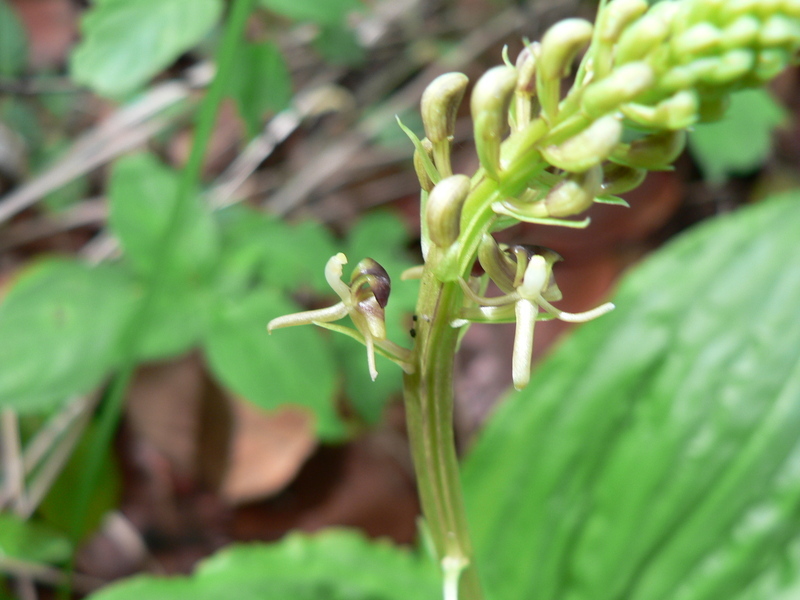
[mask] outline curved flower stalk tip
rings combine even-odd
[[[382,266],[371,258],[367,258],[358,263],[351,276],[349,285],[342,281],[343,266],[348,262],[344,253],[338,253],[327,262],[325,269],[325,277],[330,287],[340,297],[341,301],[329,307],[285,315],[275,318],[268,323],[267,329],[270,334],[276,329],[298,325],[313,324],[347,335],[365,344],[370,375],[373,381],[378,375],[375,363],[376,351],[396,363],[408,372],[412,367],[408,360],[410,352],[386,339],[385,318],[384,309],[388,302],[391,286],[390,277]],[[348,315],[357,329],[332,324]]]
[[[492,279],[506,294],[496,297],[479,296],[464,279],[458,280],[467,299],[476,305],[463,308],[459,317],[450,324],[458,327],[470,322],[497,323],[516,322],[516,327],[512,361],[512,378],[515,389],[520,390],[527,386],[530,376],[535,320],[554,318],[573,323],[588,321],[603,315],[614,309],[614,305],[609,302],[588,311],[579,313],[568,313],[557,308],[550,303],[563,297],[552,274],[553,264],[562,258],[553,251],[542,247],[512,246],[503,251],[490,236],[485,236],[481,251],[481,264]],[[546,313],[540,317],[540,309]]]

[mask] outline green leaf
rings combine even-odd
[[[696,228],[656,254],[626,279],[615,300],[616,311],[581,328],[537,369],[526,391],[509,397],[492,418],[467,461],[464,476],[469,515],[486,587],[496,599],[645,600],[746,600],[745,588],[779,564],[800,532],[800,354],[800,280],[793,265],[800,263],[800,194],[794,193]]]
[[[268,336],[265,325],[273,318],[299,310],[273,290],[262,288],[242,297],[227,299],[220,302],[205,341],[205,352],[212,370],[222,383],[235,393],[264,409],[273,409],[286,404],[298,405],[308,408],[315,415],[317,431],[321,438],[335,439],[345,434],[335,408],[336,381],[333,360],[329,347],[318,331],[310,326],[281,329]]]
[[[403,385],[402,370],[388,359],[380,355],[376,355],[376,367],[379,373],[376,380],[372,381],[369,375],[366,351],[363,344],[343,335],[335,335],[330,339],[334,348],[338,366],[345,376],[345,391],[352,406],[367,425],[377,425],[383,416],[386,404],[394,396],[399,397]]]
[[[292,225],[268,215],[243,207],[231,207],[221,213],[223,250],[217,285],[221,293],[237,295],[261,284],[287,292],[295,292],[300,288],[311,289],[324,294],[332,294],[323,274],[327,262],[338,250],[330,233],[321,225],[312,221],[305,221]]]
[[[232,74],[230,85],[230,93],[237,105],[240,114],[245,123],[249,136],[254,137],[261,130],[264,116],[269,112],[278,112],[288,107],[292,96],[292,87],[291,76],[281,51],[275,44],[266,42],[259,44],[244,44],[240,46],[236,68]]]
[[[222,8],[221,0],[97,0],[83,18],[81,26],[83,38],[71,56],[70,69],[74,80],[91,88],[99,94],[115,97],[131,93],[146,83],[153,76],[172,63],[183,53],[199,43],[218,21]]]
[[[199,197],[193,198],[186,206],[184,214],[179,217],[177,230],[167,249],[162,247],[162,242],[177,200],[178,176],[173,170],[167,168],[150,154],[138,154],[123,158],[114,165],[109,184],[110,211],[109,222],[112,229],[118,237],[129,260],[138,274],[147,278],[151,277],[154,270],[165,268],[164,250],[170,251],[171,280],[197,280],[207,275],[216,265],[219,244],[217,231],[209,209],[202,204]]]
[[[185,353],[199,342],[208,326],[214,299],[208,290],[202,288],[168,284],[155,295],[150,306],[149,318],[137,346],[138,360],[161,360]]]
[[[368,541],[356,533],[343,530],[330,530],[317,535],[293,534],[276,544],[256,544],[232,546],[203,562],[191,577],[173,578],[138,577],[109,587],[89,597],[90,600],[216,600],[229,597],[234,593],[237,600],[409,600],[438,600],[440,593],[435,571],[430,563],[387,543]]]
[[[320,28],[320,32],[314,41],[314,46],[326,61],[334,65],[349,66],[361,66],[366,60],[366,51],[358,42],[352,30],[342,25],[328,25]]]
[[[7,513],[0,513],[0,557],[7,557],[30,562],[56,564],[66,562],[72,554],[72,545],[64,536],[47,526],[36,522],[26,521],[14,515]]]
[[[86,465],[95,449],[91,444],[97,439],[95,426],[91,426],[84,434],[62,471],[49,490],[38,510],[47,522],[75,536],[73,540],[76,544],[99,527],[105,515],[118,506],[121,487],[121,478],[119,469],[111,452],[104,452],[101,460],[99,473],[89,497],[88,507],[81,504],[82,495],[80,487],[83,483]],[[76,524],[83,520],[81,531],[76,531]]]
[[[261,4],[269,10],[293,20],[300,21],[309,21],[320,24],[335,25],[340,24],[350,12],[362,10],[364,6],[361,0],[326,0],[321,2],[317,0],[260,0]]]
[[[0,76],[11,77],[19,75],[26,65],[28,50],[27,34],[22,23],[17,15],[6,0],[0,0]]]
[[[764,89],[754,89],[737,92],[731,96],[731,105],[725,117],[717,122],[696,125],[689,137],[689,146],[693,155],[697,160],[707,180],[716,183],[724,182],[730,174],[743,174],[756,169],[762,165],[768,157],[772,146],[771,141],[773,131],[788,120],[788,113],[785,108],[775,102]]]
[[[46,260],[28,269],[13,286],[0,307],[0,405],[25,412],[46,410],[71,395],[90,391],[119,361],[118,339],[130,311],[130,281],[122,272],[109,266],[92,267],[76,262],[64,260]]]

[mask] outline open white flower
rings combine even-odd
[[[516,277],[510,279],[507,272],[508,262],[502,267],[495,254],[493,262],[484,252],[484,267],[501,289],[512,288],[509,293],[496,297],[479,296],[466,281],[459,280],[465,295],[477,305],[462,310],[461,318],[452,324],[459,327],[467,322],[499,323],[516,321],[514,346],[512,360],[512,378],[515,389],[520,390],[527,386],[530,377],[535,321],[541,319],[555,318],[568,322],[583,322],[596,318],[613,310],[614,305],[609,302],[585,312],[571,313],[560,310],[550,303],[561,299],[561,293],[554,281],[552,271],[553,263],[560,259],[556,253],[545,249],[539,249],[537,254],[521,246],[515,246],[512,251],[516,258]],[[492,239],[489,243],[500,249]],[[540,309],[545,313],[540,316]]]

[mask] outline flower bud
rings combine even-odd
[[[591,23],[582,19],[573,18],[563,20],[550,27],[543,37],[541,43],[541,52],[539,60],[539,70],[541,77],[545,80],[553,80],[562,78],[569,73],[572,63],[579,52],[584,49],[591,39],[593,28]]]
[[[773,15],[764,22],[759,33],[759,42],[761,46],[766,48],[773,47],[796,46],[800,41],[800,32],[797,23],[791,19],[778,15]]]
[[[578,173],[586,171],[605,160],[620,141],[622,133],[622,126],[618,118],[613,115],[608,115],[596,120],[586,129],[558,146],[550,146],[541,150],[543,157],[552,165],[569,172]]]
[[[686,128],[697,122],[699,102],[697,93],[692,90],[683,90],[659,103],[654,107],[630,103],[621,107],[623,114],[630,119],[646,127],[656,129],[669,129],[674,130]]]
[[[615,62],[619,65],[636,60],[640,60],[665,41],[670,33],[670,19],[661,18],[652,14],[655,9],[651,9],[649,13],[642,17],[622,33],[615,49]],[[674,3],[662,3],[655,6],[670,6],[675,7]]]
[[[720,15],[725,5],[729,0],[703,0],[699,2],[686,2],[686,11],[681,19],[681,23],[691,24],[704,22],[715,23],[719,20]]]
[[[727,17],[730,20],[746,15],[758,16],[758,9],[765,0],[728,0],[722,8],[723,14],[723,18]]]
[[[518,74],[516,87],[516,91],[520,93],[531,94],[535,91],[535,76],[537,59],[536,55],[539,48],[538,42],[534,42],[533,44],[527,45],[523,49],[518,56],[516,63],[516,67]]]
[[[718,28],[707,22],[702,22],[693,26],[678,36],[670,42],[673,54],[677,61],[687,60],[685,58],[711,53],[720,45],[722,37],[722,32]]]
[[[460,221],[463,204],[469,194],[471,182],[468,176],[458,174],[442,179],[433,189],[430,194],[425,207],[425,214],[428,235],[431,241],[441,248],[447,248],[457,240],[460,232]]]
[[[758,10],[760,15],[762,19],[767,19],[774,15],[781,10],[782,6],[782,0],[761,0],[758,4]]]
[[[420,184],[421,188],[427,192],[430,192],[435,185],[429,176],[421,155],[419,149],[415,149],[413,157],[413,165]],[[427,139],[423,139],[421,143],[424,151],[431,162],[433,161],[433,144]]]
[[[800,19],[800,0],[784,0],[782,4],[782,10],[788,15],[793,18]]]
[[[757,18],[751,15],[745,15],[736,19],[725,27],[722,31],[721,47],[725,49],[742,48],[750,46],[756,42],[759,32],[761,28],[761,24]]]
[[[751,72],[755,65],[755,56],[752,51],[744,49],[736,49],[727,52],[718,59],[714,68],[703,74],[702,81],[715,87],[719,87],[731,84],[737,82]]]
[[[568,178],[555,185],[547,194],[542,202],[549,217],[564,217],[578,214],[588,209],[593,204],[595,196],[599,193],[602,177],[602,170],[598,165],[582,173],[573,174]]]
[[[655,78],[652,68],[644,62],[631,62],[615,69],[606,77],[588,86],[583,93],[581,101],[583,111],[590,117],[598,117],[606,114],[616,109],[621,104],[628,103],[652,85]]]
[[[517,271],[517,264],[507,252],[504,252],[496,241],[492,236],[485,234],[482,239],[478,252],[478,259],[481,266],[502,292],[507,293],[512,293],[515,287],[514,282]]]
[[[617,195],[629,191],[638,187],[644,181],[648,170],[610,162],[603,165],[603,180],[600,190],[603,195]]]
[[[757,82],[763,83],[772,79],[785,68],[791,59],[791,53],[783,49],[773,48],[767,48],[759,52],[756,62],[754,74]]]
[[[690,63],[672,68],[659,79],[659,84],[661,88],[670,92],[692,88],[696,86],[698,82],[712,75],[719,65],[719,58],[710,56],[696,59]]]
[[[490,177],[498,179],[500,170],[500,144],[508,126],[508,109],[517,81],[517,72],[515,68],[506,66],[497,66],[486,72],[477,82],[471,96],[471,109],[474,125],[474,134],[476,149],[480,163]]]
[[[645,0],[612,0],[603,10],[600,16],[599,29],[599,38],[604,42],[608,42],[612,43],[617,40],[626,27],[646,12],[649,6]]]
[[[686,133],[683,129],[656,133],[634,141],[629,144],[620,144],[611,157],[614,162],[636,168],[642,168],[651,170],[662,169],[668,166],[682,153],[686,143]]]
[[[468,77],[461,73],[452,72],[441,75],[434,79],[426,88],[421,98],[421,113],[427,138],[433,143],[447,141],[454,133],[457,112],[468,84]]]

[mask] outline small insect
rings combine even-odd
[[[416,336],[416,329],[412,328],[411,328],[409,332],[410,336],[413,338],[417,337]]]

